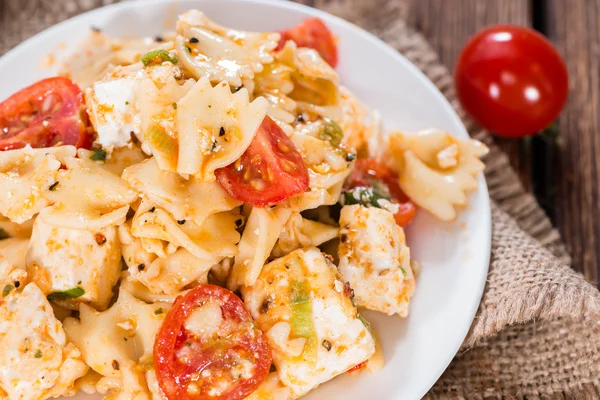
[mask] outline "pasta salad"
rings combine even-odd
[[[34,83],[0,103],[0,399],[46,399],[83,393],[100,393],[108,399],[214,399],[293,400],[341,374],[376,373],[385,364],[376,333],[359,310],[374,310],[398,319],[408,317],[420,264],[411,258],[404,230],[418,212],[426,212],[443,221],[452,221],[467,204],[468,193],[475,190],[487,148],[477,140],[459,139],[439,129],[405,132],[383,130],[378,112],[370,110],[342,85],[335,69],[338,62],[336,39],[322,21],[313,17],[284,32],[244,32],[219,25],[195,9],[178,16],[176,30],[154,38],[118,39],[94,29],[64,66],[61,75]]]

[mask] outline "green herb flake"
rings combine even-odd
[[[178,107],[176,102],[174,102],[173,104],[172,102],[172,107],[173,109],[177,110]]]
[[[156,315],[164,314],[162,313],[164,312],[162,308],[159,308],[155,310],[154,313]]]
[[[175,56],[165,50],[153,50],[143,55],[141,58],[142,63],[146,66],[153,65],[166,61],[170,62],[173,64],[177,64],[179,61],[178,57]]]
[[[35,354],[34,357],[37,359],[42,358],[43,354],[42,354],[41,350],[38,349]]]
[[[10,237],[10,235],[2,228],[0,228],[0,240],[6,239]]]
[[[127,101],[126,100],[125,105],[129,105],[129,102]]]
[[[324,125],[319,135],[319,138],[324,141],[327,141],[335,148],[339,147],[343,138],[343,132],[341,127],[334,121],[328,118],[324,118]]]
[[[185,45],[185,50],[189,53],[191,54],[192,52],[191,48],[187,45]]]
[[[401,267],[399,267],[404,277],[408,276],[407,275],[407,273],[405,269],[400,266]]]
[[[381,208],[379,200],[384,200],[391,201],[390,197],[381,191],[376,188],[372,187],[356,187],[352,189],[344,192],[342,196],[342,201],[343,205],[351,205],[358,204],[369,207],[369,206]]]
[[[49,301],[75,299],[85,294],[85,290],[81,287],[78,286],[64,291],[58,292],[54,292],[48,295],[47,298]]]
[[[14,288],[14,286],[9,284],[8,284],[3,288],[2,295],[4,297],[5,297],[9,295],[10,293]]]
[[[125,337],[123,338],[126,343],[128,341],[127,337]]]
[[[360,313],[357,313],[357,317],[363,324],[369,333],[373,338],[375,338],[370,324]]]
[[[101,148],[92,148],[92,152],[93,154],[88,158],[93,161],[105,161],[106,159],[106,151]]]
[[[191,345],[191,343],[187,341],[185,343],[186,346],[190,347]]]

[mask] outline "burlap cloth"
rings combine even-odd
[[[487,165],[486,176],[492,202],[493,235],[491,263],[487,286],[476,318],[458,355],[428,394],[427,398],[489,399],[493,398],[552,399],[572,398],[581,399],[600,399],[600,293],[569,267],[570,262],[560,238],[533,197],[525,192],[505,155],[493,143],[488,133],[480,129],[466,116],[456,99],[450,74],[439,62],[436,54],[421,35],[415,32],[404,23],[404,2],[380,0],[345,0],[317,1],[317,6],[354,23],[373,33],[391,45],[416,65],[430,78],[453,105],[472,136],[487,143],[492,150],[485,160]],[[0,22],[0,55],[28,37],[62,20],[84,11],[116,1],[108,0],[0,0],[3,18]]]

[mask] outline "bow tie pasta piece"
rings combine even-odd
[[[290,76],[295,69],[278,61],[264,65],[263,70],[255,76],[254,83],[254,94],[265,97],[270,102],[269,113],[275,113],[275,118],[282,117],[285,123],[292,123],[295,119],[297,103],[288,96],[294,89],[294,85]]]
[[[161,170],[154,159],[149,159],[141,163],[134,165],[126,169],[122,176],[125,181],[145,198],[169,212],[177,221],[192,221],[200,225],[211,215],[219,212],[231,210],[240,205],[239,201],[231,197],[216,181],[208,182],[201,182],[192,177],[186,180],[176,173]]]
[[[341,181],[327,189],[319,188],[311,188],[307,191],[288,200],[285,206],[288,207],[294,211],[299,212],[311,209],[314,209],[320,206],[327,205],[333,205],[338,202],[343,188],[343,179]]]
[[[121,243],[123,255],[130,275],[127,279],[140,281],[151,293],[172,295],[180,292],[184,287],[193,282],[207,283],[207,275],[212,266],[223,259],[217,252],[209,259],[199,259],[183,248],[179,248],[171,254],[167,254],[163,257],[159,257],[145,250],[141,239],[131,235],[129,221],[119,227],[119,236]]]
[[[286,208],[278,207],[273,209],[259,208],[252,208],[244,229],[242,237],[238,247],[238,254],[235,258],[235,262],[228,280],[228,287],[232,290],[236,290],[242,285],[250,286],[254,284],[264,264],[268,258],[286,222],[291,214],[291,210]]]
[[[194,80],[182,80],[182,71],[171,63],[143,68],[141,62],[127,67],[117,69],[102,80],[97,82],[85,91],[85,96],[91,123],[98,133],[97,143],[110,153],[112,149],[127,146],[131,141],[131,133],[135,134],[142,143],[142,149],[148,154],[154,154],[163,168],[174,170],[177,163],[177,149],[171,149],[169,139],[177,138],[174,125],[175,105],[194,85]]]
[[[95,161],[106,170],[121,178],[124,169],[142,162],[148,158],[137,144],[131,143],[129,145],[114,149],[110,154],[106,154],[105,160],[94,160],[98,150],[91,151],[79,148],[77,152],[78,158],[85,159],[90,159]]]
[[[302,155],[305,163],[308,169],[310,182],[309,187],[313,189],[328,189],[343,181],[350,174],[353,163],[347,159],[348,153],[354,150],[347,151],[342,148],[332,145],[328,140],[323,140],[308,134],[295,134],[291,139],[294,144]],[[325,127],[323,121],[319,121],[311,125],[318,128],[316,135],[325,135],[324,131]],[[336,140],[334,143],[339,144]],[[324,138],[327,136],[320,136]]]
[[[75,147],[65,146],[43,149],[33,149],[28,146],[22,149],[0,152],[0,201],[0,214],[19,224],[26,222],[39,212],[51,202],[45,196],[57,179],[58,171],[65,159],[76,155]]]
[[[58,171],[52,190],[47,191],[46,196],[53,205],[45,209],[43,213],[46,221],[51,224],[67,228],[78,229],[100,230],[107,226],[123,224],[129,207],[138,197],[136,193],[128,187],[125,181],[106,170],[92,160],[69,157],[64,160],[67,169]]]
[[[169,50],[173,47],[173,42],[164,42],[159,45],[145,38],[135,39],[128,38],[124,40],[117,38],[111,37],[101,32],[93,31],[82,41],[82,47],[73,52],[71,57],[68,58],[62,67],[60,75],[67,76],[79,85],[80,88],[84,89],[89,87],[112,71],[117,66],[127,66],[138,62],[141,56],[151,50],[158,48]]]
[[[42,212],[35,221],[27,255],[27,268],[30,279],[51,299],[66,308],[77,309],[82,301],[100,309],[106,309],[113,294],[112,289],[118,279],[121,269],[121,252],[116,226],[109,226],[98,230],[76,229],[60,227],[46,221]]]
[[[397,314],[403,317],[408,316],[410,299],[415,289],[415,281],[410,262],[410,252],[407,246],[403,229],[396,224],[393,215],[388,211],[383,209],[358,205],[351,205],[342,208],[340,216],[340,242],[338,252],[340,260],[339,269],[344,279],[348,282],[354,291],[354,302],[357,306],[385,313],[389,315]]]
[[[390,157],[385,159],[390,159],[399,173],[399,184],[408,197],[420,207],[425,209],[441,220],[450,221],[456,217],[456,207],[463,207],[467,205],[467,193],[476,189],[478,185],[476,175],[483,171],[485,166],[479,159],[488,152],[487,147],[479,141],[471,139],[458,139],[443,131],[431,129],[415,133],[406,134],[399,132],[391,132],[388,136]]]
[[[83,358],[94,370],[105,377],[96,385],[101,393],[112,389],[116,399],[147,399],[152,398],[146,382],[146,372],[153,371],[152,360],[154,337],[171,305],[167,303],[158,303],[148,304],[135,298],[128,292],[120,290],[117,302],[108,311],[98,312],[83,303],[80,308],[80,320],[68,317],[63,324],[68,338],[81,347]]]
[[[232,87],[241,87],[244,80],[252,79],[255,73],[262,71],[263,65],[273,61],[273,51],[277,47],[280,37],[279,33],[259,33],[239,31],[223,27],[209,20],[201,11],[191,10],[180,16],[177,25],[177,45],[178,53],[185,68],[197,79],[207,75],[212,82],[226,81]]]
[[[287,41],[284,47],[276,56],[276,60],[292,68],[291,79],[294,86],[293,90],[289,93],[289,97],[300,103],[317,106],[335,106],[339,104],[339,77],[335,70],[321,58],[317,51],[309,48],[298,48],[293,41]]]
[[[75,394],[74,385],[75,380],[84,375],[88,369],[82,358],[80,351],[66,336],[61,324],[54,315],[53,310],[43,292],[33,282],[13,290],[3,297],[0,307],[0,349],[0,366],[0,393],[4,393],[11,399],[43,399],[57,397],[64,395],[71,396]]]
[[[337,237],[339,228],[334,226],[324,224],[320,222],[313,221],[303,218],[300,213],[295,212],[290,217],[286,223],[271,253],[271,257],[276,258],[284,256],[297,249],[308,247],[315,247],[324,243]]]
[[[182,247],[201,260],[211,262],[217,258],[231,257],[237,254],[236,244],[240,241],[240,235],[237,231],[236,221],[240,218],[239,214],[232,212],[225,212],[214,214],[207,219],[200,225],[190,221],[181,224],[161,208],[155,207],[155,210],[145,210],[139,209],[132,220],[131,231],[133,237],[157,239],[168,243],[167,253],[170,253],[168,248],[175,249]]]
[[[259,97],[250,103],[247,90],[242,89],[232,94],[228,85],[224,82],[219,83],[213,88],[207,78],[199,80],[186,96],[179,103],[177,113],[176,122],[179,138],[179,160],[176,172],[183,174],[191,174],[203,181],[210,181],[215,180],[214,171],[230,164],[239,159],[250,145],[257,130],[265,117],[268,105],[266,99]]]
[[[254,285],[250,287],[243,286],[241,290],[246,306],[262,331],[266,333],[273,355],[273,360],[280,380],[298,396],[302,396],[312,389],[370,358],[375,353],[375,341],[344,289],[344,284],[335,266],[318,248],[308,248],[295,251],[264,266]]]

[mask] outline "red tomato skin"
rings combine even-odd
[[[399,205],[399,211],[394,216],[396,223],[403,228],[409,225],[416,215],[417,208],[399,186],[397,176],[393,170],[377,160],[372,158],[359,158],[356,162],[352,171],[344,183],[344,188],[349,189],[360,186],[369,187],[372,185],[368,177],[377,179],[386,184],[390,192],[393,202]]]
[[[220,185],[233,197],[245,203],[257,207],[265,207],[279,203],[305,191],[309,185],[309,179],[308,170],[298,150],[282,129],[270,118],[266,116],[258,130],[251,144],[238,161],[228,166],[216,170],[215,174]],[[257,190],[251,183],[252,178],[248,180],[244,178],[245,171],[250,168],[258,172],[250,175],[258,177],[272,175],[273,180],[265,183],[265,187],[261,190]],[[267,167],[271,170],[273,174],[265,174]],[[255,158],[258,154],[261,161],[257,164]],[[293,171],[286,170],[290,165],[294,166]],[[281,148],[287,150],[282,153]]]
[[[0,127],[6,131],[0,133],[0,151],[18,149],[30,145],[35,148],[49,147],[58,143],[75,146],[79,148],[92,148],[93,137],[88,128],[88,120],[82,93],[78,86],[69,79],[62,77],[54,77],[39,81],[30,86],[25,88],[14,94],[0,104]],[[56,102],[48,102],[52,105],[59,101],[62,106],[55,110],[44,111],[42,104],[47,97]],[[6,133],[11,125],[18,124],[25,116],[29,121],[26,126],[16,132]]]
[[[321,19],[315,17],[306,19],[298,25],[285,31],[281,32],[281,38],[278,49],[282,49],[287,40],[293,40],[300,47],[306,47],[315,49],[321,56],[331,67],[335,68],[338,63],[338,55],[337,46],[333,35],[329,29]]]
[[[471,38],[462,51],[458,59],[454,76],[457,93],[462,106],[476,121],[491,132],[503,137],[516,138],[536,133],[548,127],[556,118],[564,106],[568,96],[568,73],[564,62],[559,53],[547,39],[540,34],[530,29],[512,25],[497,25],[484,29]]]
[[[183,346],[186,339],[183,334],[183,324],[187,318],[198,304],[208,299],[218,299],[222,300],[221,308],[224,319],[231,319],[242,322],[253,321],[240,298],[227,289],[214,285],[200,284],[185,295],[177,297],[157,334],[155,339],[153,356],[159,385],[162,394],[169,400],[241,400],[257,389],[268,375],[272,361],[272,355],[265,335],[255,327],[255,335],[250,339],[244,336],[243,340],[252,340],[251,342],[239,344],[239,348],[250,350],[253,354],[258,356],[255,362],[255,373],[251,378],[239,383],[232,389],[218,396],[209,396],[201,393],[197,395],[191,395],[181,386],[185,383],[185,379],[175,376],[174,353],[177,345]],[[207,360],[201,367],[205,367],[219,360]],[[177,368],[178,372],[182,372],[181,368]]]

